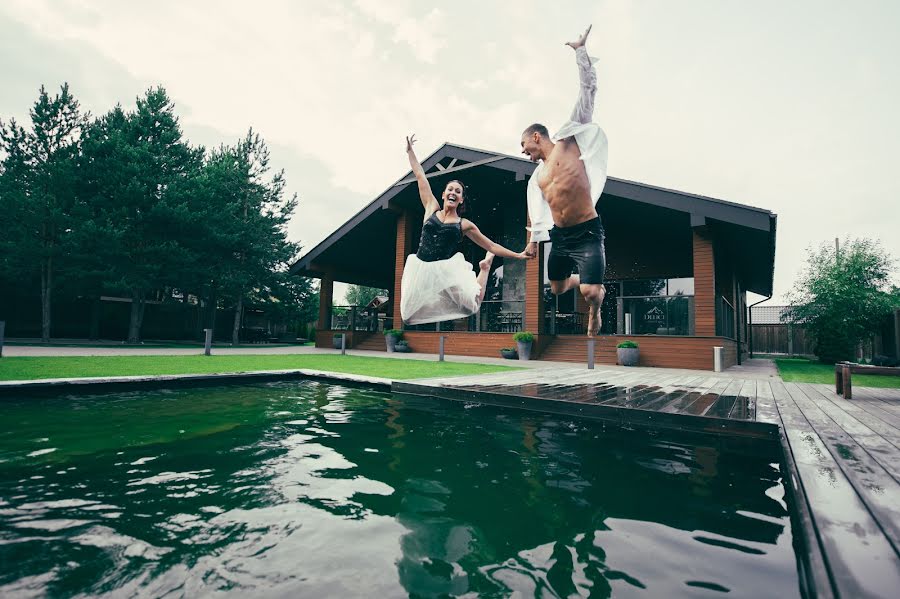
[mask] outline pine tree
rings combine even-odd
[[[169,281],[178,278],[177,272],[188,260],[185,240],[190,234],[189,190],[198,174],[203,154],[202,148],[192,148],[184,141],[174,107],[163,88],[149,89],[137,102],[136,111],[127,114],[119,105],[92,126],[86,139],[83,165],[84,187],[95,215],[96,233],[104,241],[101,253],[112,274],[109,285],[127,290],[132,300],[128,332],[128,343],[140,342],[145,302],[148,294],[166,288]]]
[[[10,230],[9,239],[14,240],[14,257],[7,259],[7,265],[20,269],[25,264],[36,265],[40,272],[42,322],[41,335],[43,341],[48,342],[50,337],[52,300],[56,272],[71,250],[69,235],[77,225],[74,215],[77,202],[74,185],[76,160],[78,156],[82,133],[89,116],[81,113],[79,103],[70,92],[67,84],[63,84],[58,94],[52,97],[42,85],[38,98],[30,110],[31,130],[27,131],[12,120],[9,125],[0,125],[4,154],[4,207],[9,203],[16,224]]]

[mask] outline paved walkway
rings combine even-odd
[[[128,356],[151,355],[195,355],[204,352],[200,347],[177,348],[152,346],[144,347],[124,347],[119,344],[96,345],[6,345],[3,349],[3,356]],[[772,360],[755,359],[746,361],[744,365],[732,367],[721,373],[683,369],[669,369],[645,367],[625,367],[613,365],[597,364],[597,369],[637,373],[644,372],[649,373],[694,374],[715,377],[751,379],[780,379]],[[310,346],[260,344],[251,346],[233,347],[229,345],[213,345],[212,355],[264,355],[269,354],[326,355],[339,353],[339,350]],[[553,369],[578,367],[572,364],[538,360],[520,361],[489,357],[454,355],[448,355],[444,358],[449,362],[487,364],[512,366],[536,369]],[[346,350],[349,355],[402,359],[437,360],[437,354],[415,353],[389,353],[382,351],[353,350]],[[583,368],[587,372],[586,364]]]

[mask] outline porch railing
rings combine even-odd
[[[375,309],[362,306],[346,306],[336,305],[331,308],[331,330],[380,332],[386,329],[392,328],[393,318]]]
[[[407,330],[432,331],[501,332],[516,332],[524,330],[524,300],[484,300],[479,312],[467,318],[464,322],[452,320],[429,324],[408,326]]]
[[[720,308],[717,312],[717,323],[716,330],[719,335],[730,338],[735,338],[735,329],[734,325],[735,315],[735,310],[731,303],[723,296],[720,296]]]
[[[587,314],[576,312],[560,312],[556,310],[547,310],[544,315],[545,331],[551,335],[571,335],[584,334],[587,326]]]

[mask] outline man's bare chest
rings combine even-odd
[[[542,170],[538,176],[538,184],[543,191],[555,184],[571,182],[586,175],[584,166],[580,159],[580,151],[573,139],[559,142],[545,161]]]

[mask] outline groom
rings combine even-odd
[[[535,123],[524,130],[521,139],[522,153],[539,164],[531,176],[527,189],[527,199],[531,236],[525,253],[532,257],[537,255],[538,243],[549,240],[552,244],[547,266],[551,289],[556,296],[577,287],[589,306],[587,335],[591,337],[599,333],[601,323],[600,308],[605,295],[603,280],[606,266],[603,227],[595,207],[606,182],[608,150],[606,135],[598,125],[591,122],[597,83],[595,70],[585,48],[591,26],[575,41],[567,43],[575,52],[580,78],[580,94],[570,118],[552,138],[546,127]]]

